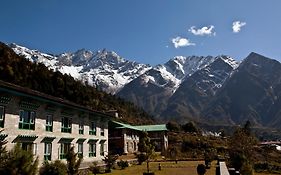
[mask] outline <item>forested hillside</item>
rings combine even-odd
[[[76,80],[72,77],[68,75],[64,75],[61,73],[50,70],[44,65],[40,63],[33,63],[26,59],[14,53],[15,52],[3,43],[0,43],[0,79],[5,81],[45,93],[53,96],[62,98],[93,109],[100,111],[117,110],[119,114],[123,121],[128,122],[133,124],[154,123],[152,117],[141,109],[135,106],[133,103],[127,102],[115,96],[106,93],[94,88],[93,87]]]

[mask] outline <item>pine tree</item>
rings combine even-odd
[[[154,150],[155,148],[150,139],[147,132],[141,132],[140,137],[140,139],[138,144],[138,148],[142,155],[143,153],[145,160],[147,164],[147,172],[149,173],[150,170],[149,165],[150,160],[155,157],[155,152]]]
[[[77,175],[78,173],[79,168],[81,163],[82,163],[82,158],[80,157],[79,156],[78,161],[77,159],[78,155],[79,154],[74,152],[74,147],[72,146],[69,151],[66,158],[67,162],[67,169],[68,175]]]
[[[38,156],[34,161],[34,156],[31,151],[26,151],[21,148],[19,143],[17,143],[12,150],[10,150],[7,154],[6,160],[4,161],[2,166],[5,168],[1,169],[1,170],[0,174],[19,175],[35,175],[37,174],[38,162]]]

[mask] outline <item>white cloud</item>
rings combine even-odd
[[[240,32],[241,28],[242,27],[246,25],[246,22],[236,21],[235,20],[232,24],[232,29],[234,33],[236,33]]]
[[[188,31],[195,35],[203,36],[206,35],[210,36],[214,36],[217,34],[212,30],[214,30],[214,26],[212,25],[208,26],[205,26],[200,29],[201,28],[197,29],[195,28],[197,27],[193,26],[188,30]]]
[[[183,47],[188,46],[194,46],[195,44],[196,43],[192,43],[188,38],[179,37],[179,36],[177,37],[172,39],[172,43],[173,43],[175,48]]]

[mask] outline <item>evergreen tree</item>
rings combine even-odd
[[[141,132],[140,137],[139,143],[138,144],[138,148],[142,155],[143,153],[145,160],[147,163],[147,172],[149,173],[150,170],[149,165],[150,160],[155,157],[155,150],[154,152],[155,147],[151,141],[149,137],[147,132]]]
[[[21,148],[19,143],[15,145],[13,149],[8,152],[7,155],[6,159],[3,163],[2,166],[5,168],[1,169],[1,170],[0,174],[15,175],[35,175],[37,174],[38,160],[38,156],[34,161],[34,156],[31,151],[26,151]]]
[[[237,128],[233,135],[230,139],[229,146],[229,151],[230,159],[229,161],[232,166],[239,171],[252,172],[252,166],[254,159],[253,155],[254,149],[255,144],[256,146],[257,140],[251,133],[250,127],[250,123],[248,120],[243,128]]]
[[[7,160],[7,153],[5,143],[6,145],[7,141],[3,139],[4,140],[0,140],[0,172],[2,172],[5,167],[4,165],[6,160]],[[4,131],[2,130],[1,130],[0,133]]]
[[[78,161],[77,159],[78,155],[79,154],[74,152],[74,147],[72,146],[69,151],[66,157],[67,163],[67,171],[68,175],[78,175],[78,171],[81,163],[82,163],[82,158],[80,157],[79,156]]]

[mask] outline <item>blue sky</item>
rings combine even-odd
[[[197,55],[201,56],[227,54],[239,60],[244,58],[253,51],[281,61],[281,0],[237,0],[233,1],[221,0],[101,0],[48,0],[44,1],[32,0],[2,0],[0,7],[0,41],[8,43],[12,42],[45,52],[56,54],[69,51],[74,51],[83,48],[95,51],[105,48],[116,52],[124,58],[154,65],[164,63],[174,56],[179,55],[187,56],[192,55]],[[235,21],[237,25],[234,32],[232,27]]]

